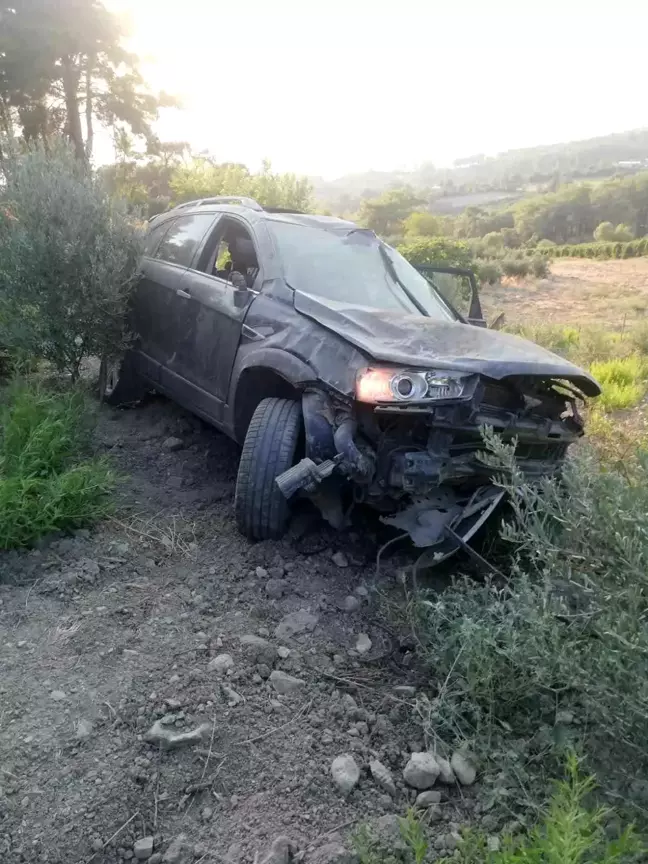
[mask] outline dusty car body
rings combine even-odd
[[[236,516],[240,530],[254,539],[280,536],[286,528],[291,503],[308,496],[332,525],[342,528],[352,503],[366,502],[384,514],[385,521],[409,533],[417,546],[456,545],[469,538],[494,508],[502,495],[492,484],[489,468],[479,458],[484,424],[510,439],[516,438],[518,463],[529,477],[551,474],[560,468],[569,445],[584,433],[577,403],[600,390],[590,374],[529,341],[484,327],[474,283],[470,319],[462,317],[436,288],[434,266],[424,276],[372,233],[342,219],[266,210],[252,200],[213,198],[182,205],[152,220],[133,310],[133,327],[139,338],[111,383],[107,396],[115,402],[128,401],[143,384],[156,387],[243,445],[236,495]]]

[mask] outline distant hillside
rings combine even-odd
[[[425,192],[432,205],[437,202],[435,209],[446,212],[459,210],[470,205],[455,196],[498,192],[505,193],[502,197],[519,197],[520,192],[534,185],[538,190],[574,180],[632,173],[648,168],[648,128],[578,141],[507,151],[491,157],[480,154],[456,160],[453,169],[437,169],[431,164],[424,164],[415,171],[376,172],[372,171],[345,176],[330,182],[311,177],[317,198],[338,211],[354,211],[362,198],[371,198],[390,188],[406,186]],[[484,200],[494,204],[500,196],[492,196]],[[451,203],[440,199],[457,198]]]

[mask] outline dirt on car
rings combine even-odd
[[[389,828],[418,793],[404,782],[403,769],[412,752],[425,746],[411,709],[417,694],[429,686],[413,668],[410,639],[393,631],[381,611],[380,594],[400,589],[387,575],[374,582],[377,541],[371,532],[335,534],[304,512],[296,517],[285,540],[250,543],[236,531],[232,513],[238,450],[233,443],[165,400],[155,399],[136,410],[101,410],[96,445],[110,456],[123,478],[114,517],[94,530],[48,539],[38,549],[0,554],[0,861],[58,864],[116,864],[125,860],[249,862],[267,855],[277,864],[293,856],[322,863],[339,857],[350,832],[368,820]],[[444,787],[437,848],[443,850],[472,805],[470,790]],[[385,767],[393,787],[374,764]]]

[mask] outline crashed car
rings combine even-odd
[[[410,535],[416,545],[450,552],[468,541],[495,509],[502,495],[481,458],[483,426],[488,425],[507,440],[517,439],[516,459],[526,476],[538,477],[558,472],[570,445],[583,434],[580,401],[599,392],[599,385],[585,370],[522,338],[485,328],[475,278],[468,270],[429,266],[418,270],[372,232],[343,219],[263,208],[252,199],[216,197],[184,203],[150,221],[140,281],[134,298],[132,327],[138,338],[124,359],[103,370],[104,398],[113,403],[133,402],[148,387],[164,393],[243,445],[234,500],[236,520],[240,531],[251,539],[279,538],[286,530],[293,504],[306,496],[337,529],[343,527],[353,504],[368,504],[380,512],[384,521]],[[458,297],[468,302],[465,317],[454,307]],[[454,302],[440,289],[452,282]]]

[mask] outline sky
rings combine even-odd
[[[333,178],[349,173],[370,170],[411,169],[427,161],[440,166],[469,155],[579,139],[648,126],[648,103],[645,99],[647,0],[445,0],[151,0],[107,0],[108,7],[126,16],[131,29],[129,47],[143,57],[142,71],[152,87],[179,95],[184,109],[164,111],[156,130],[164,140],[188,140],[195,150],[206,149],[221,161],[239,161],[256,170],[267,157],[275,170]]]

